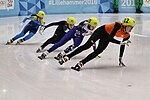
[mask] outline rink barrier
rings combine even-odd
[[[46,14],[71,14],[88,13],[112,13],[113,11],[113,0],[0,0],[0,17],[15,16],[21,16],[33,14],[39,11],[40,10],[42,10],[46,12]],[[135,11],[135,5],[134,0],[119,0],[119,12],[122,13],[134,13]],[[150,0],[142,0],[144,1],[143,4],[142,8],[141,8],[144,13],[150,13]]]

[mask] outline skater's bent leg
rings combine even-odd
[[[64,50],[65,53],[68,53],[73,50],[77,47],[82,43],[83,37],[78,38],[80,37],[77,37],[73,38],[73,40],[74,43],[75,44],[71,45]]]
[[[17,40],[19,38],[23,37],[25,35],[24,32],[20,32],[22,33],[16,35],[16,36],[12,38],[13,41]]]
[[[28,40],[36,34],[32,32],[30,32],[27,36],[23,38],[24,41]]]
[[[67,34],[61,39],[61,40],[56,43],[48,50],[47,50],[49,53],[55,50],[66,43],[72,38],[71,35]]]
[[[89,48],[92,46],[92,43],[90,39],[85,43],[85,44],[79,47],[74,51],[67,55],[67,57],[71,58],[76,55]]]
[[[65,54],[70,52],[70,51],[74,50],[74,45],[71,45],[67,47],[64,51]]]
[[[14,37],[11,39],[14,41],[24,36],[29,30],[29,26],[27,25],[26,25],[23,30],[22,30],[20,34],[18,34]]]
[[[44,49],[47,45],[52,44],[53,44],[53,41],[52,40],[54,39],[50,38],[40,46]]]
[[[109,43],[109,41],[107,40],[100,40],[99,44],[96,50],[94,51],[81,61],[79,61],[83,63],[81,64],[84,64],[93,59],[97,56],[98,56],[98,54],[102,53],[108,45]]]
[[[79,47],[71,53],[67,55],[66,55],[69,59],[76,55],[89,48],[93,45],[93,42],[96,42],[99,38],[100,40],[100,35],[98,33],[100,32],[98,31],[99,32],[95,31],[88,40],[85,44]]]
[[[74,39],[73,37],[74,47],[74,48],[78,47],[82,42],[84,37],[75,37]]]

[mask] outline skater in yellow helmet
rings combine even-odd
[[[27,17],[21,22],[20,27],[24,27],[23,26],[26,21],[26,20],[30,20],[30,22],[25,26],[21,32],[22,33],[17,34],[16,36],[11,39],[7,41],[6,45],[13,43],[14,41],[22,37],[28,32],[30,33],[23,38],[19,40],[18,40],[16,44],[19,44],[27,40],[28,40],[35,35],[40,25],[41,26],[45,24],[45,23],[44,19],[43,19],[45,15],[46,14],[42,11],[38,11],[40,12],[37,12],[37,14],[32,14],[32,15]]]
[[[98,19],[93,17],[91,18],[90,18],[87,20],[81,22],[78,26],[74,26],[72,29],[67,32],[61,40],[56,43],[50,48],[40,56],[37,57],[42,60],[43,59],[50,53],[60,47],[66,43],[70,40],[73,39],[73,44],[69,46],[64,50],[58,54],[58,55],[54,58],[58,60],[62,57],[67,53],[68,53],[73,50],[81,44],[83,40],[84,36],[91,35],[98,24]],[[75,24],[71,22],[73,21],[68,20],[68,22],[73,24]]]
[[[129,40],[130,36],[130,33],[134,26],[135,26],[135,22],[134,18],[129,17],[125,17],[122,22],[117,22],[109,24],[106,24],[96,29],[87,42],[83,45],[79,47],[75,50],[69,54],[65,55],[62,59],[59,60],[59,63],[62,64],[69,60],[70,59],[74,56],[89,48],[93,45],[92,41],[95,42],[98,40],[99,40],[99,42],[98,46],[95,51],[91,53],[86,57],[77,63],[75,66],[71,67],[73,69],[77,71],[80,71],[83,66],[84,65],[88,62],[96,57],[96,56],[104,51],[110,42],[117,44],[121,45],[120,46],[119,62],[119,66],[125,66],[122,60],[123,55],[125,47],[126,44],[128,46],[131,41]],[[114,38],[114,37],[118,37],[123,38],[123,41],[119,41],[115,39]]]
[[[55,31],[53,36],[51,37],[38,48],[36,52],[37,52],[37,53],[42,51],[46,46],[50,44],[54,44],[61,40],[68,30],[72,29],[76,23],[76,18],[72,17],[68,17],[70,18],[67,18],[67,20],[57,21],[59,22],[53,22],[47,25],[41,27],[40,30],[41,33],[46,29],[49,27],[54,26],[58,26]]]

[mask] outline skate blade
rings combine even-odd
[[[42,60],[44,59],[40,56],[37,57],[41,60]]]
[[[63,65],[62,61],[59,60],[58,63],[61,65]]]
[[[16,43],[16,45],[20,45],[20,43]]]
[[[10,45],[10,43],[6,43],[5,45]]]
[[[59,58],[55,57],[53,58],[59,61]]]
[[[38,52],[36,50],[36,53],[42,53],[48,50],[46,49],[44,49]]]
[[[81,70],[79,70],[74,67],[72,67],[70,68],[78,72]]]
[[[36,51],[36,53],[41,53],[41,51]]]
[[[101,58],[101,56],[96,56],[99,58]]]

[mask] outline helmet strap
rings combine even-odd
[[[124,28],[124,32],[127,33],[126,31],[126,27],[128,26],[123,26]]]
[[[124,26],[124,32],[127,33],[129,32],[126,31],[126,27],[128,26]],[[131,31],[133,27],[129,30]]]
[[[69,26],[69,25],[70,24],[66,23],[67,28],[70,29]]]
[[[87,28],[90,30],[90,26],[92,26],[88,24]]]

